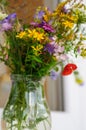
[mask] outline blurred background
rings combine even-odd
[[[66,77],[62,77],[59,73],[57,80],[55,81],[51,80],[48,76],[46,83],[46,87],[45,92],[46,90],[46,95],[48,102],[50,108],[52,112],[59,114],[58,119],[58,125],[60,129],[57,130],[63,130],[61,126],[70,125],[72,125],[68,127],[71,130],[86,130],[86,100],[85,102],[86,96],[86,60],[81,58],[77,58],[79,59],[74,59],[76,64],[77,64],[80,75],[84,81],[82,86],[77,85],[76,81],[75,83],[74,75],[72,75],[72,74]],[[42,6],[44,5],[48,7],[52,10],[53,10],[60,1],[61,0],[44,0],[17,0],[17,2],[14,0],[9,0],[9,4],[10,3],[8,8],[10,12],[15,11],[16,11],[19,18],[24,20],[21,22],[25,22],[27,23],[33,20],[33,15],[34,14],[36,9],[38,6]],[[0,107],[3,108],[7,101],[9,96],[11,85],[10,79],[9,77],[10,73],[7,67],[2,63],[0,63]],[[1,44],[3,40],[4,41],[3,37],[0,33],[0,42]],[[72,126],[73,124],[73,129],[71,129]],[[84,0],[85,4],[86,2],[85,0]],[[65,129],[68,130],[70,130],[69,129]],[[69,121],[67,120],[70,119]]]

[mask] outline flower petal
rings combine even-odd
[[[71,68],[64,68],[62,72],[62,75],[65,76],[69,75],[73,72]]]
[[[65,68],[71,68],[72,70],[76,70],[77,68],[76,64],[70,63],[66,65]]]

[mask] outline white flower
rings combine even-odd
[[[9,15],[6,14],[1,12],[0,12],[0,20],[2,20]]]

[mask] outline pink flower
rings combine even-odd
[[[62,45],[62,47],[58,45],[57,46],[55,49],[55,53],[62,53],[64,51],[64,47]]]
[[[65,54],[61,54],[59,58],[60,60],[64,61],[68,59],[68,56]]]
[[[12,25],[10,23],[6,22],[7,23],[2,23],[2,30],[7,31],[7,30],[11,30],[12,29]]]

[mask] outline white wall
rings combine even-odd
[[[52,11],[56,6],[58,2],[58,0],[44,0],[44,2],[45,6],[49,7]]]
[[[84,85],[82,86],[80,86],[75,83],[73,74],[69,76],[63,78],[64,90],[64,105],[66,113],[68,114],[72,121],[74,126],[74,129],[72,130],[86,130],[86,100],[85,102],[86,96],[86,59],[78,58],[80,59],[75,60],[76,63],[78,67],[78,69],[84,81]],[[52,2],[55,3],[58,1],[56,0],[51,0],[51,2],[48,0],[46,2],[47,6],[48,5],[52,8],[56,7],[55,6],[55,4],[52,4]],[[84,1],[85,4],[86,2],[86,0],[82,0]],[[64,115],[65,116],[65,120],[66,120],[66,116]],[[58,129],[61,130],[63,129]],[[67,128],[66,130],[68,130]],[[62,121],[63,123],[63,120]]]
[[[73,121],[75,122],[76,130],[86,130],[86,100],[85,102],[86,98],[86,59],[79,58],[76,60],[75,61],[78,66],[78,69],[84,81],[84,85],[82,86],[77,85],[74,81],[74,79],[73,75],[66,77],[64,77],[64,81],[63,79],[64,85],[64,93],[65,109],[68,113],[69,112],[70,115]],[[86,5],[86,0],[84,0],[83,1]]]
[[[69,112],[69,114],[74,122],[75,122],[75,125],[77,129],[75,130],[86,130],[86,101],[85,103],[86,95],[86,60],[82,59],[78,59],[77,58],[76,63],[78,67],[78,71],[79,69],[80,74],[82,77],[84,81],[84,85],[82,86],[77,85],[74,80],[74,76],[72,75],[66,77],[65,76],[63,80],[64,86],[64,96],[65,108],[66,112]]]

